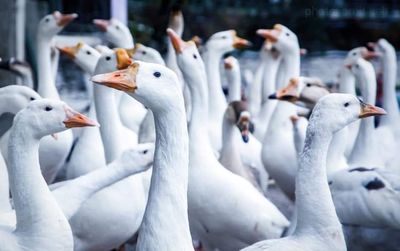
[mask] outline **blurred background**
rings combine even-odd
[[[263,40],[254,33],[259,28],[270,28],[277,22],[286,25],[298,35],[301,47],[307,49],[308,53],[302,59],[302,75],[316,76],[328,83],[335,83],[337,71],[347,51],[355,47],[363,45],[370,41],[375,41],[381,37],[388,39],[396,48],[400,48],[400,2],[396,0],[295,0],[143,0],[0,0],[3,20],[0,25],[0,33],[2,40],[0,47],[0,56],[4,61],[12,57],[26,61],[32,66],[34,78],[36,68],[35,61],[36,31],[38,22],[43,16],[56,10],[67,13],[75,12],[79,14],[79,18],[73,22],[62,32],[60,41],[75,42],[82,39],[92,44],[102,43],[102,35],[92,23],[93,18],[116,18],[127,24],[136,41],[159,50],[162,54],[166,52],[166,30],[170,11],[177,8],[182,9],[185,20],[184,40],[196,35],[206,41],[209,36],[218,31],[230,29],[236,29],[239,35],[253,42],[254,46],[248,50],[235,54],[240,58],[242,68],[253,70],[257,64],[258,52]],[[87,77],[68,59],[61,55],[57,83],[62,96],[68,98],[79,99],[79,93],[84,91],[84,82]],[[21,81],[8,71],[0,70],[0,84],[5,85]]]

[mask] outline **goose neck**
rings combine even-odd
[[[385,53],[382,59],[383,75],[383,100],[382,107],[387,111],[388,115],[382,117],[380,122],[384,125],[392,125],[397,123],[400,121],[399,108],[397,100],[395,88],[396,84],[397,64],[396,55],[393,49],[393,51]]]
[[[38,92],[42,97],[47,98],[56,99],[60,99],[58,92],[55,85],[55,81],[52,72],[50,42],[52,40],[46,37],[41,37],[39,34],[38,38],[37,53],[38,81]]]
[[[345,127],[334,134],[331,142],[329,146],[327,157],[327,170],[328,174],[329,174],[340,169],[346,168],[348,166],[347,161],[345,156],[346,144],[345,144],[348,134],[348,127]]]
[[[69,224],[49,190],[40,170],[38,153],[40,138],[33,135],[24,123],[14,123],[11,131],[8,149],[9,154],[8,169],[11,193],[12,193],[17,222],[17,231],[24,232],[32,232],[35,234],[53,233],[55,231],[61,233],[71,233]]]
[[[332,138],[332,134],[312,121],[310,121],[307,131],[304,148],[299,160],[299,168],[296,179],[296,207],[298,214],[298,219],[296,233],[318,232],[326,228],[332,227],[341,228],[334,206],[328,184],[326,172],[326,161],[329,144]]]
[[[229,83],[229,93],[228,98],[229,102],[236,101],[240,101],[241,99],[241,77],[240,70],[235,68],[232,69],[227,71],[227,79]]]
[[[153,109],[156,133],[156,146],[153,165],[153,171],[150,188],[148,202],[139,235],[138,245],[137,250],[155,250],[155,247],[162,247],[166,250],[192,250],[192,243],[189,229],[187,196],[189,155],[188,148],[188,135],[183,100],[183,96],[175,105],[171,102],[170,108],[166,111],[160,112]]]
[[[280,56],[279,58],[275,58],[269,53],[268,52],[269,56],[264,59],[265,69],[263,74],[262,89],[262,103],[269,101],[269,97],[276,89],[276,79],[279,66],[281,60]]]
[[[339,79],[338,77],[339,85],[339,92],[342,93],[346,93],[356,95],[355,86],[355,78],[354,76],[348,68],[344,66],[343,65],[339,71]]]

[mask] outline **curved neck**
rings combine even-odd
[[[166,250],[193,250],[188,219],[187,188],[188,184],[188,167],[189,163],[188,140],[188,136],[183,98],[182,96],[171,103],[167,111],[153,111],[154,115],[156,132],[156,145],[151,182],[148,201],[145,213],[139,234],[137,250],[156,250],[160,247]]]
[[[12,193],[17,222],[16,232],[29,232],[33,234],[41,234],[58,232],[62,233],[66,231],[71,232],[68,222],[59,207],[57,203],[51,194],[40,170],[38,152],[40,139],[32,136],[24,123],[15,123],[11,130],[8,151],[9,155],[8,162],[8,169],[11,193]]]
[[[211,121],[216,121],[222,123],[222,118],[225,111],[226,105],[226,100],[224,94],[222,90],[219,67],[222,55],[219,53],[211,50],[207,50],[203,55],[207,76],[208,87],[209,107],[208,105],[209,112],[208,116]]]
[[[222,140],[223,144],[222,145],[220,156],[220,161],[226,168],[235,173],[245,178],[247,175],[246,171],[242,164],[238,147],[237,137],[240,137],[238,129],[235,124],[230,122],[225,116],[223,120]]]
[[[304,149],[300,156],[299,163],[299,168],[296,179],[296,208],[298,215],[295,233],[303,233],[318,232],[324,229],[333,227],[341,229],[341,225],[338,219],[332,199],[327,180],[326,167],[327,152],[332,136],[324,127],[319,127],[312,118],[308,127],[305,142]]]
[[[121,155],[123,151],[123,145],[120,138],[124,137],[121,132],[122,128],[122,124],[119,116],[117,106],[115,102],[115,93],[114,89],[99,85],[95,84],[93,89],[94,93],[94,97],[97,119],[100,124],[100,131],[104,147],[104,150],[106,159],[106,163],[110,163]]]
[[[355,78],[353,74],[347,67],[343,66],[342,66],[339,71],[339,79],[338,77],[339,84],[339,92],[342,93],[346,93],[354,95],[356,95],[355,84]]]
[[[14,100],[14,96],[7,95],[6,93],[1,94],[0,92],[0,116],[6,113],[10,113],[14,115],[24,108],[25,107],[21,107],[17,104],[15,104],[16,100]]]
[[[229,85],[229,91],[228,100],[229,102],[236,101],[240,101],[241,99],[241,78],[240,69],[238,68],[234,68],[226,70],[226,74]]]
[[[51,56],[50,41],[48,38],[38,35],[37,43],[37,54],[36,59],[37,57],[38,77],[38,92],[42,97],[47,98],[56,99],[60,99],[58,92],[55,85],[55,80],[52,72],[51,60]]]
[[[383,73],[383,100],[382,107],[387,111],[387,115],[380,117],[381,125],[392,125],[399,126],[400,118],[399,106],[397,101],[396,92],[396,84],[397,64],[396,55],[394,49],[391,49],[384,54],[382,59]]]

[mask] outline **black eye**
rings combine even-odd
[[[53,108],[49,106],[46,106],[45,109],[45,111],[51,111]]]
[[[31,102],[32,101],[36,99],[34,97],[30,97]]]
[[[353,52],[352,55],[355,56],[356,56],[356,52]]]
[[[146,51],[142,51],[143,56],[144,55],[148,53]]]
[[[285,36],[290,36],[290,34],[288,33],[284,33],[287,35]]]
[[[348,107],[350,104],[351,103],[347,102],[344,104],[344,107]]]
[[[222,36],[222,39],[226,39],[226,36]]]
[[[46,18],[45,21],[45,22],[49,22],[50,20],[50,18]]]
[[[111,60],[111,58],[112,57],[108,56],[105,58],[107,61]]]
[[[359,65],[357,64],[354,66],[357,68],[359,68]]]
[[[88,55],[91,55],[91,52],[90,51],[86,51],[87,56]]]
[[[193,58],[197,59],[197,55],[195,54],[193,54]]]
[[[141,153],[145,154],[149,151],[147,150],[145,150]]]
[[[120,29],[118,25],[115,26],[118,31]]]
[[[161,73],[157,71],[158,72],[154,72],[153,75],[157,78],[159,78],[161,75]]]
[[[307,87],[311,87],[311,84],[309,83],[306,84]]]

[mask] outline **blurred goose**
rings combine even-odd
[[[177,61],[185,80],[191,92],[197,94],[192,96],[192,118],[189,125],[189,147],[190,151],[189,172],[189,188],[188,192],[189,204],[189,212],[191,231],[194,239],[200,240],[205,250],[237,250],[265,238],[278,238],[288,224],[287,219],[281,214],[279,210],[246,180],[223,167],[214,155],[213,149],[209,140],[207,127],[203,124],[208,120],[207,81],[205,67],[194,42],[184,42],[170,28],[167,31],[177,53]],[[225,35],[232,35],[231,31]]]
[[[136,60],[143,61],[145,62],[158,64],[165,65],[165,63],[163,59],[158,51],[152,48],[136,42],[134,50],[128,50],[128,53],[130,53],[132,58]]]
[[[296,180],[296,209],[298,213],[298,221],[293,235],[282,239],[262,241],[244,249],[245,251],[279,250],[347,250],[341,225],[337,216],[327,181],[327,176],[325,168],[326,160],[329,144],[334,133],[357,119],[369,116],[384,114],[384,110],[373,106],[362,103],[354,96],[349,94],[330,94],[320,99],[315,107],[310,118],[306,136],[305,145],[299,159],[299,168]]]
[[[128,27],[117,19],[104,20],[100,19],[96,19],[92,22],[104,33],[107,40],[109,42],[114,46],[132,51],[135,47],[132,35]],[[138,102],[127,95],[123,93],[117,93],[117,100],[119,100],[118,108],[120,115],[122,123],[130,129],[136,133],[138,133],[140,125],[144,118],[147,112],[143,105]]]
[[[161,65],[141,62],[134,62],[128,69],[106,74],[97,75],[92,78],[94,82],[124,91],[151,109],[154,115],[156,130],[156,148],[149,197],[143,221],[140,227],[136,250],[193,250],[188,218],[188,175],[189,153],[188,135],[183,97],[178,78],[174,72]]]
[[[3,250],[73,250],[73,239],[70,227],[67,220],[52,195],[40,171],[38,150],[40,139],[47,135],[58,133],[72,127],[93,126],[95,123],[84,116],[74,111],[64,103],[60,101],[46,99],[33,101],[15,116],[14,122],[10,132],[8,170],[11,190],[16,216],[16,225],[0,226],[0,236]]]
[[[233,50],[236,48],[241,48],[249,46],[250,42],[237,36],[236,31],[232,30],[218,32],[212,35],[204,46],[203,56],[206,69],[208,85],[209,107],[209,131],[211,144],[217,157],[222,145],[222,123],[224,114],[227,104],[224,94],[222,90],[219,68],[220,62],[224,54]]]
[[[103,143],[101,139],[99,127],[92,128],[88,127],[83,129],[75,145],[71,151],[68,163],[67,162],[66,175],[67,179],[72,179],[80,176],[98,168],[106,165]],[[91,76],[101,55],[97,50],[84,43],[79,43],[75,46],[59,48],[61,52],[69,57],[83,70],[89,75]],[[93,93],[93,84],[89,81],[87,81],[90,86],[91,87],[87,89],[89,94],[90,105],[88,113],[90,117],[97,118],[96,114]]]
[[[24,86],[10,85],[5,87],[0,88],[0,116],[7,113],[15,114],[24,108],[32,101],[41,98],[36,92],[29,88]],[[7,169],[6,164],[4,160],[3,156],[0,152],[0,213],[5,212],[11,210],[9,198],[9,183]],[[8,140],[1,140],[1,143],[5,145],[2,147],[7,147],[8,143]]]
[[[56,11],[52,14],[47,15],[41,19],[38,27],[37,36],[37,49],[38,85],[38,92],[42,97],[59,100],[60,98],[55,83],[52,71],[50,55],[51,53],[51,43],[54,36],[58,33],[69,23],[77,17],[77,14],[62,14]],[[45,179],[49,184],[53,181],[59,169],[62,167],[71,148],[73,139],[71,131],[67,130],[57,134],[57,139],[48,136],[43,138],[40,144],[42,146],[39,148],[40,164]]]
[[[278,185],[289,198],[294,199],[294,186],[295,175],[297,168],[297,161],[293,138],[293,126],[289,118],[293,115],[296,115],[296,106],[287,102],[278,102],[271,118],[262,143],[262,159],[264,166],[272,178],[276,181]],[[297,78],[300,74],[300,50],[297,36],[285,26],[278,24],[272,29],[268,30],[258,30],[258,34],[262,35],[270,40],[276,50],[280,52],[282,59],[279,71],[283,71],[281,77],[278,76],[278,84],[277,89],[281,89],[284,85],[288,84],[291,78]],[[297,79],[293,79],[290,81],[297,81]]]
[[[9,58],[11,59],[5,60],[1,60],[0,63],[0,68],[11,72],[21,78],[22,85],[24,85],[33,89],[34,88],[33,75],[31,66],[27,62],[19,60],[13,57]]]
[[[268,184],[268,174],[263,166],[261,158],[261,151],[262,147],[260,142],[253,136],[252,132],[249,132],[246,141],[241,140],[236,130],[228,130],[234,133],[228,137],[234,137],[229,143],[225,140],[228,135],[225,130],[228,125],[226,119],[226,111],[223,122],[222,134],[223,136],[220,160],[230,158],[231,154],[226,150],[236,146],[229,145],[232,144],[236,144],[239,146],[238,151],[242,163],[248,171],[251,171],[253,178],[252,182],[256,181],[256,185],[264,194],[267,190]],[[224,66],[227,79],[229,86],[229,93],[228,98],[229,102],[237,101],[241,101],[241,77],[239,63],[234,57],[230,56],[224,59]],[[225,147],[225,156],[222,156],[222,152]]]

